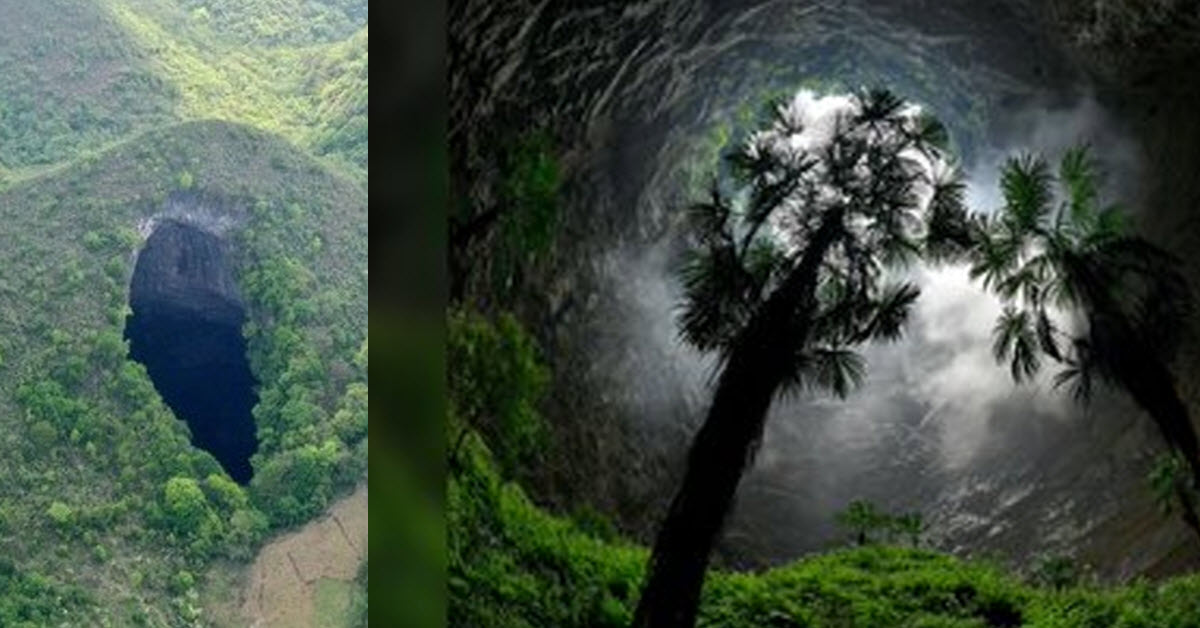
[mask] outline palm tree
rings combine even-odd
[[[1123,211],[1116,205],[1099,204],[1100,172],[1086,146],[1080,146],[1065,152],[1058,170],[1059,195],[1055,197],[1055,180],[1045,160],[1029,155],[1009,159],[1002,170],[1001,183],[1005,204],[995,215],[974,218],[971,274],[1000,297],[1005,306],[994,329],[994,353],[998,361],[1008,361],[1015,381],[1027,380],[1039,370],[1044,356],[1064,367],[1055,377],[1055,386],[1070,385],[1077,400],[1087,401],[1096,379],[1126,391],[1152,419],[1169,447],[1186,459],[1195,486],[1200,486],[1200,461],[1197,437],[1186,406],[1177,393],[1169,367],[1191,302],[1179,261],[1144,239],[1127,233],[1122,222]],[[1187,521],[1200,535],[1189,491],[1179,490]],[[1065,326],[1055,322],[1055,310],[1075,317]]]
[[[845,395],[864,377],[864,361],[852,348],[871,339],[896,340],[919,290],[910,283],[891,281],[884,276],[888,266],[917,256],[921,247],[921,210],[961,198],[961,187],[943,156],[945,132],[938,122],[885,90],[870,90],[842,100],[822,100],[822,104],[842,103],[823,120],[814,120],[801,95],[788,106],[779,105],[768,128],[751,136],[742,149],[727,158],[733,172],[732,194],[714,181],[709,201],[696,204],[689,213],[688,254],[681,275],[685,296],[679,321],[683,340],[719,357],[713,401],[688,453],[686,473],[657,535],[634,626],[690,626],[694,623],[705,569],[744,470],[751,461],[772,401],[783,392],[809,388]]]

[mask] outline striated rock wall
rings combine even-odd
[[[1193,95],[1179,62],[1166,63],[1158,52],[1114,66],[1104,62],[1114,45],[1077,35],[1094,15],[1072,10],[1086,3],[958,0],[942,1],[647,0],[639,2],[487,2],[464,0],[450,6],[449,65],[451,176],[455,191],[480,208],[493,200],[492,151],[501,133],[545,127],[556,137],[567,174],[563,227],[550,259],[534,271],[516,309],[541,340],[557,378],[545,412],[554,424],[555,445],[533,482],[536,497],[563,510],[585,501],[615,515],[625,530],[648,540],[673,488],[689,434],[704,413],[706,364],[675,341],[671,312],[675,296],[664,277],[672,260],[675,211],[687,198],[691,164],[710,165],[716,154],[696,141],[774,88],[793,88],[815,79],[850,86],[881,82],[931,107],[948,125],[962,154],[977,157],[1013,125],[1013,111],[1069,105],[1088,92],[1132,128],[1153,177],[1142,186],[1142,227],[1185,253],[1200,233],[1186,209],[1196,201],[1197,125],[1186,118]],[[1157,515],[1143,479],[1156,441],[1132,407],[1116,399],[1100,414],[1079,411],[1068,423],[1031,420],[1020,406],[1001,409],[983,423],[994,437],[970,465],[948,469],[934,464],[925,409],[895,399],[875,411],[900,416],[864,439],[841,442],[846,460],[832,460],[830,435],[842,430],[821,411],[776,419],[757,468],[744,482],[722,552],[737,565],[777,562],[833,542],[832,510],[864,492],[890,507],[924,510],[940,546],[959,551],[1000,551],[1020,559],[1051,551],[1077,554],[1111,577],[1179,570],[1200,557],[1182,525]],[[1150,79],[1136,67],[1176,67]]]

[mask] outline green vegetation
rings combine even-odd
[[[366,628],[368,624],[368,585],[369,575],[368,560],[364,558],[355,579],[348,612],[349,620],[346,625],[350,628]]]
[[[857,545],[864,545],[879,540],[894,541],[904,539],[914,547],[919,546],[921,534],[927,529],[920,513],[907,513],[896,515],[880,511],[873,503],[861,499],[850,502],[846,510],[836,514],[837,522],[850,533]]]
[[[510,315],[502,315],[494,326],[480,316],[459,311],[448,316],[447,361],[457,367],[448,372],[447,387],[453,413],[465,422],[458,434],[451,434],[451,463],[455,464],[458,447],[470,429],[479,430],[497,449],[502,470],[511,477],[522,466],[532,462],[532,458],[545,443],[545,428],[536,408],[548,380],[548,375],[537,359],[533,341]]]
[[[142,49],[153,51],[149,66],[179,93],[175,114],[184,119],[216,119],[244,122],[279,134],[325,158],[359,181],[365,181],[367,149],[367,51],[366,2],[352,0],[335,5],[283,0],[248,3],[206,1],[176,3],[163,0],[104,0],[113,18]],[[312,12],[342,24],[326,29],[314,18]],[[356,29],[348,25],[353,16],[360,16]]]
[[[224,0],[50,0],[7,7],[0,30],[0,237],[0,380],[0,470],[6,477],[0,501],[0,625],[180,626],[206,623],[197,595],[212,563],[244,564],[273,530],[305,522],[366,474],[367,440],[367,10],[365,0],[231,2]],[[182,205],[196,210],[232,243],[235,277],[248,305],[247,337],[252,371],[261,386],[255,416],[263,445],[252,461],[256,474],[250,486],[237,486],[210,455],[191,446],[187,429],[162,402],[142,366],[128,360],[123,334],[135,254],[153,225],[152,218]]]
[[[317,581],[314,602],[315,610],[314,625],[335,627],[348,626],[358,626],[350,623],[352,606],[356,601],[358,592],[353,583],[343,581],[330,578],[322,578]]]
[[[495,149],[496,177],[494,198],[490,205],[483,206],[461,199],[450,219],[449,241],[454,250],[451,260],[452,298],[461,298],[468,274],[484,285],[474,287],[476,291],[506,304],[517,293],[524,276],[540,262],[546,261],[552,249],[559,219],[559,191],[562,174],[551,136],[543,131],[533,131],[519,135],[502,134]]]
[[[0,625],[22,628],[33,628],[48,625],[58,618],[94,604],[95,600],[78,587],[65,585],[53,578],[32,573],[19,573],[9,560],[0,559]]]
[[[1147,478],[1157,503],[1164,514],[1168,514],[1181,507],[1186,508],[1189,504],[1179,498],[1183,496],[1196,493],[1197,489],[1187,464],[1179,454],[1160,454],[1155,460],[1154,464]]]
[[[882,545],[873,545],[808,557],[796,563],[759,573],[709,572],[699,610],[699,626],[944,627],[1030,626],[1052,628],[1111,626],[1157,628],[1194,626],[1200,611],[1200,576],[1188,576],[1157,584],[1139,582],[1123,587],[1105,587],[1077,576],[1072,562],[1061,559],[1044,560],[1027,583],[997,564],[976,560],[963,560],[929,550]],[[473,430],[465,439],[459,453],[460,463],[447,479],[448,625],[511,627],[560,626],[628,626],[649,555],[646,549],[623,540],[599,538],[580,525],[537,508],[516,483],[504,480],[486,440]],[[478,406],[481,399],[454,398],[456,407]],[[460,420],[450,416],[451,430],[461,426]],[[488,367],[509,368],[497,360]]]
[[[89,593],[61,610],[62,621],[74,625],[180,625],[202,617],[195,592],[211,560],[250,558],[270,527],[302,522],[366,472],[366,204],[361,188],[274,136],[241,126],[207,121],[153,131],[50,175],[33,178],[0,192],[0,213],[9,245],[0,251],[6,272],[0,280],[0,372],[0,464],[8,480],[0,494],[0,511],[5,529],[22,533],[0,537],[3,553],[22,577],[55,574],[45,587],[77,587]],[[191,447],[186,427],[163,405],[141,365],[128,360],[122,334],[140,222],[163,209],[164,200],[173,193],[247,218],[238,240],[235,270],[249,306],[251,366],[259,380],[264,448],[255,459],[256,479],[247,490],[231,482],[211,455]],[[292,406],[271,404],[279,386],[288,386]],[[194,190],[180,192],[181,172],[189,173]],[[280,275],[277,283],[261,281],[267,272]]]
[[[679,274],[683,297],[678,323],[683,341],[719,359],[712,403],[689,448],[686,471],[656,536],[650,570],[634,625],[665,626],[692,624],[708,558],[732,503],[739,480],[751,460],[772,403],[781,393],[803,389],[829,392],[843,398],[865,378],[865,362],[855,349],[868,342],[898,340],[919,290],[914,284],[889,278],[887,270],[916,258],[924,250],[925,236],[918,228],[932,214],[961,202],[961,187],[943,149],[947,135],[942,125],[887,90],[863,90],[843,101],[823,101],[842,110],[829,140],[813,144],[805,134],[812,123],[795,104],[816,96],[806,93],[773,110],[773,122],[726,159],[732,182],[714,181],[709,196],[688,209],[686,259]],[[920,200],[928,181],[929,201]]]
[[[242,261],[242,284],[250,305],[251,317],[245,328],[252,371],[262,383],[253,413],[258,430],[259,448],[252,460],[256,472],[251,484],[252,496],[275,525],[299,524],[323,510],[337,487],[347,485],[366,471],[367,386],[366,381],[365,307],[354,295],[366,294],[365,267],[330,267],[323,277],[314,272],[329,255],[347,242],[330,241],[328,229],[344,218],[319,211],[308,202],[295,199],[285,203],[256,202],[250,207],[248,227],[238,234]],[[359,259],[365,263],[365,234],[361,234]],[[365,229],[365,222],[353,229]]]
[[[94,150],[139,131],[173,121],[179,91],[152,69],[148,51],[138,46],[109,16],[102,3],[67,0],[52,0],[11,7],[0,24],[0,72],[6,79],[0,82],[0,164],[19,173],[24,168],[74,159],[83,150]]]
[[[1055,377],[1056,386],[1068,386],[1077,400],[1087,402],[1097,382],[1127,393],[1154,423],[1171,454],[1177,454],[1189,468],[1190,482],[1161,464],[1153,479],[1160,502],[1166,489],[1173,492],[1185,523],[1200,537],[1196,487],[1200,485],[1200,441],[1171,370],[1193,302],[1179,259],[1145,239],[1127,231],[1121,206],[1101,200],[1103,179],[1100,167],[1085,145],[1065,151],[1055,174],[1043,157],[1028,154],[1008,159],[1001,171],[1001,187],[1006,203],[997,216],[971,216],[960,223],[958,239],[969,243],[966,256],[971,265],[970,274],[1001,299],[1005,307],[995,326],[993,351],[998,361],[1009,362],[1014,381],[1032,378],[1046,357],[1061,367]],[[1077,320],[1071,327],[1055,321],[1051,313],[1055,308],[1075,316]]]
[[[367,138],[367,10],[365,0],[314,3],[292,0],[245,2],[199,0],[177,3],[164,0],[52,0],[15,6],[0,24],[0,70],[6,78],[0,86],[0,186],[96,151],[143,131],[178,121],[212,119],[246,123],[281,134],[362,183],[366,180]]]
[[[609,544],[581,532],[568,521],[550,517],[535,507],[517,485],[503,481],[479,432],[470,431],[461,445],[456,470],[450,475],[447,488],[447,537],[449,580],[448,626],[556,626],[627,625],[646,557],[646,550],[625,544]],[[463,427],[451,416],[452,429]]]
[[[235,0],[184,0],[173,4],[178,6],[178,12],[168,11],[164,5],[149,3],[140,6],[161,11],[164,17],[170,17],[182,22],[176,27],[193,29],[208,38],[227,41],[247,46],[276,47],[283,45],[300,46],[344,40],[358,30],[367,20],[367,4],[359,0],[324,0],[317,2],[302,0],[259,0],[255,2],[239,2]]]

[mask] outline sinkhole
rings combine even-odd
[[[234,480],[245,485],[252,475],[249,459],[257,447],[251,410],[256,402],[255,381],[249,367],[245,341],[241,331],[246,314],[229,266],[227,246],[219,237],[194,226],[175,221],[164,221],[152,232],[140,254],[133,275],[130,296],[131,315],[127,318],[125,332],[132,358],[143,364],[162,399],[190,428],[193,444],[211,453]]]

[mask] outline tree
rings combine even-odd
[[[63,503],[58,501],[54,501],[47,510],[48,516],[59,526],[66,529],[72,522],[74,518],[74,512],[70,507]]]
[[[891,518],[892,528],[899,534],[906,536],[912,547],[917,547],[920,543],[921,535],[926,531],[928,527],[924,522],[922,515],[920,513],[910,512]]]
[[[1010,158],[1002,169],[1001,186],[1006,204],[993,216],[974,216],[971,227],[974,243],[970,250],[971,274],[1001,298],[1005,306],[994,329],[994,354],[999,361],[1009,361],[1013,378],[1020,383],[1039,371],[1044,356],[1064,367],[1055,377],[1055,386],[1070,385],[1077,400],[1087,402],[1096,379],[1127,392],[1154,422],[1170,449],[1179,453],[1189,465],[1194,485],[1200,486],[1200,461],[1197,437],[1186,406],[1176,390],[1170,368],[1191,300],[1179,261],[1143,238],[1126,233],[1120,206],[1100,203],[1101,174],[1086,145],[1066,151],[1058,168],[1056,199],[1055,180],[1045,159],[1029,155]],[[1185,521],[1200,535],[1193,493],[1179,490]],[[1070,324],[1057,323],[1055,310],[1074,316]]]
[[[210,502],[214,504],[224,512],[233,512],[247,506],[249,502],[245,490],[224,474],[211,473],[206,478],[203,485],[204,491]]]
[[[194,478],[177,476],[169,479],[164,487],[164,495],[165,511],[170,526],[177,531],[184,534],[192,534],[198,529],[203,521],[211,512],[210,506],[203,492]]]
[[[368,388],[365,383],[353,382],[347,386],[339,407],[333,418],[333,429],[340,439],[347,444],[353,444],[366,437],[368,432]]]
[[[838,513],[836,518],[839,524],[851,532],[857,545],[866,545],[870,540],[870,534],[876,530],[890,525],[891,517],[877,509],[873,503],[863,500],[855,500],[850,503],[845,511]]]
[[[344,446],[331,439],[317,446],[311,444],[284,451],[268,459],[251,479],[250,490],[255,502],[269,518],[273,525],[282,526],[299,523],[321,511],[327,504],[333,490],[332,475],[344,453]]]
[[[474,429],[482,433],[496,452],[503,473],[511,477],[536,456],[547,440],[547,427],[536,409],[549,380],[549,373],[540,361],[535,341],[510,314],[500,315],[494,324],[480,315],[463,310],[450,312],[447,319],[446,355],[448,364],[454,365],[447,375],[447,397],[455,415],[465,422],[454,436],[449,453],[451,467],[456,469],[458,451],[469,430]]]
[[[946,132],[936,120],[885,90],[870,90],[854,96],[819,98],[803,91],[789,104],[777,106],[770,127],[752,135],[742,149],[728,156],[734,191],[728,194],[714,181],[710,199],[691,208],[686,260],[681,273],[684,295],[680,325],[684,341],[719,356],[713,401],[689,451],[685,475],[657,535],[634,624],[638,626],[692,626],[710,551],[718,536],[744,470],[752,458],[771,403],[781,393],[810,387],[845,396],[863,377],[864,361],[852,348],[871,339],[896,340],[918,291],[913,284],[887,280],[886,267],[918,256],[924,235],[937,236],[932,216],[961,201],[962,185],[942,152]],[[922,211],[929,210],[930,233],[922,234]]]

